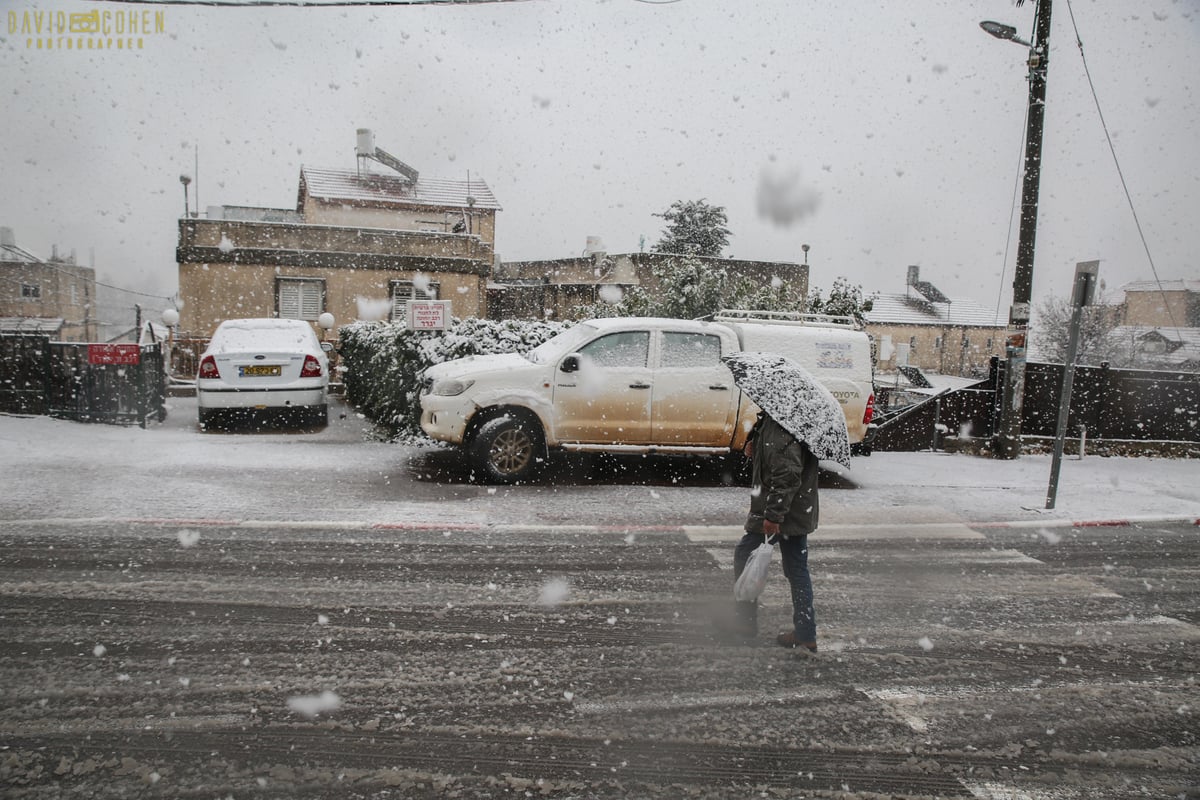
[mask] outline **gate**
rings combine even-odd
[[[0,412],[41,414],[87,422],[145,425],[150,418],[165,419],[167,383],[162,344],[96,344],[50,341],[45,336],[3,335],[0,341]]]
[[[13,333],[0,335],[0,412],[41,415],[46,413],[46,376],[49,370],[50,342],[48,335]]]

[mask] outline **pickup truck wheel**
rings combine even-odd
[[[535,423],[517,418],[506,416],[485,422],[476,434],[471,446],[471,456],[487,482],[508,484],[520,482],[530,477],[536,469],[539,455],[542,449],[540,432]]]

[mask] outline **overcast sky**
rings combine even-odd
[[[1021,162],[1027,89],[1024,47],[988,37],[977,23],[995,18],[1031,35],[1035,4],[998,0],[835,2],[682,0],[661,4],[623,0],[540,0],[486,5],[354,8],[225,8],[164,6],[166,34],[145,34],[142,50],[38,50],[19,29],[27,12],[142,11],[147,7],[107,3],[0,0],[5,19],[0,49],[0,225],[14,228],[18,244],[44,258],[53,244],[96,266],[101,280],[155,295],[176,291],[176,221],[184,209],[180,173],[197,173],[200,203],[295,207],[300,165],[354,168],[355,128],[373,128],[378,145],[430,176],[483,178],[500,202],[496,248],[506,261],[579,255],[589,236],[601,236],[611,253],[650,248],[663,231],[659,214],[675,200],[703,198],[728,210],[733,257],[800,262],[807,243],[813,285],[825,288],[843,274],[869,291],[903,291],[907,264],[948,294],[1008,310],[1018,231],[1013,206]],[[1200,107],[1193,84],[1200,79],[1200,0],[1055,0],[1034,295],[1067,294],[1076,261],[1098,259],[1109,291],[1129,281],[1159,278],[1200,278]],[[1086,79],[1071,14],[1149,247],[1148,258],[1128,205]]]

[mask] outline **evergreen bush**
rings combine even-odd
[[[414,331],[399,323],[375,322],[357,322],[339,329],[339,352],[347,401],[370,420],[385,429],[395,438],[420,436],[419,374],[431,365],[467,356],[529,351],[567,328],[569,323],[516,320],[497,321],[468,318],[454,320],[447,331]]]

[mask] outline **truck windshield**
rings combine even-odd
[[[594,336],[598,329],[591,325],[585,324],[579,324],[557,335],[525,354],[526,358],[536,364],[547,364],[561,356],[575,351],[582,344]]]

